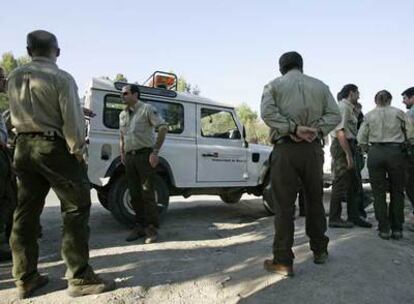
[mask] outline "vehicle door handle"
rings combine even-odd
[[[216,152],[214,153],[203,153],[202,156],[205,157],[218,157],[218,153]]]

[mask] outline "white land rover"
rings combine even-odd
[[[173,73],[155,72],[150,78],[147,85],[140,86],[142,101],[154,105],[169,125],[169,131],[160,153],[160,165],[156,168],[157,174],[155,184],[156,198],[160,211],[165,212],[169,203],[169,197],[179,195],[186,197],[198,194],[219,195],[224,202],[232,204],[239,201],[243,193],[247,193],[265,197],[264,204],[267,210],[271,212],[268,190],[268,169],[271,147],[246,143],[244,127],[237,116],[234,107],[215,102],[209,99],[185,93],[180,93],[175,90],[177,79]],[[88,175],[93,188],[97,190],[99,200],[104,207],[111,211],[117,220],[127,225],[133,224],[133,211],[130,204],[130,197],[124,172],[125,169],[119,158],[119,114],[124,107],[120,98],[120,89],[126,84],[102,79],[93,79],[84,98],[84,106],[97,115],[87,121],[88,155]]]

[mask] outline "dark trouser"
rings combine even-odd
[[[310,239],[310,244],[311,250],[315,253],[319,253],[326,252],[329,239],[325,236],[326,228],[326,222],[325,213],[323,205],[323,165],[324,157],[322,148],[319,143],[294,143],[278,144],[274,146],[271,162],[271,184],[273,191],[275,206],[275,235],[273,247],[274,262],[289,265],[293,263],[294,256],[292,249],[294,238],[294,220],[295,202],[297,195],[299,177],[302,182],[304,191],[306,198],[305,202],[306,206],[306,232]]]
[[[89,228],[88,224],[91,203],[90,198],[90,187],[84,163],[78,162],[75,157],[68,152],[66,142],[62,139],[57,137],[46,139],[42,136],[36,135],[20,135],[17,139],[14,162],[18,179],[18,196],[10,242],[13,256],[13,274],[17,286],[38,275],[37,265],[39,251],[37,242],[40,228],[39,222],[48,192],[52,188],[60,199],[63,224],[63,231],[61,252],[68,269],[66,275],[70,282],[81,282],[83,278],[87,278],[92,271],[88,263],[89,255],[88,241],[89,237]]]
[[[329,221],[336,221],[341,218],[342,208],[342,202],[346,199],[347,205],[348,220],[354,221],[359,218],[358,203],[356,197],[359,188],[358,181],[359,181],[355,167],[351,169],[347,169],[347,164],[346,155],[339,143],[338,139],[334,139],[330,149],[333,162],[332,172],[334,176],[332,187],[330,206],[329,217]]]
[[[146,227],[149,225],[153,225],[159,228],[159,219],[158,208],[155,200],[154,189],[154,182],[155,170],[151,166],[149,162],[149,156],[151,152],[150,148],[139,149],[135,154],[127,153],[126,156],[126,161],[125,165],[126,169],[126,176],[128,180],[128,186],[131,197],[131,203],[135,213],[137,225],[141,225],[142,227]]]
[[[404,155],[401,147],[390,144],[388,145],[374,145],[370,147],[368,155],[368,166],[371,186],[373,190],[375,215],[379,223],[379,230],[382,232],[387,232],[391,229],[394,231],[402,231],[404,219],[404,185],[405,181],[404,160]],[[388,209],[386,200],[387,180],[387,175],[390,183],[390,195],[391,201]]]
[[[8,241],[10,237],[11,230],[13,219],[13,214],[16,204],[16,187],[14,175],[12,174],[10,157],[9,152],[6,148],[0,148],[0,222],[1,228],[5,233],[5,239]]]
[[[365,206],[365,199],[362,182],[362,178],[361,171],[363,170],[365,162],[364,157],[361,150],[358,147],[355,152],[355,156],[354,159],[356,171],[357,183],[357,192],[355,196],[355,198],[358,211],[359,215],[364,215],[362,216],[366,217]]]
[[[405,191],[413,207],[413,214],[414,212],[414,155],[410,155],[412,156],[406,157],[406,178]]]

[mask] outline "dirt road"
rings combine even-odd
[[[245,196],[238,205],[226,205],[217,198],[205,196],[187,199],[179,198],[172,199],[171,207],[160,231],[160,243],[143,245],[141,241],[131,244],[124,241],[128,231],[114,220],[110,213],[100,206],[95,196],[91,216],[91,264],[104,277],[115,278],[119,287],[116,291],[100,295],[73,299],[65,294],[66,283],[63,279],[65,268],[60,256],[60,210],[56,196],[50,194],[42,217],[43,237],[40,243],[41,248],[39,270],[49,275],[51,282],[33,298],[22,303],[155,303],[285,303],[373,303],[377,304],[414,303],[414,233],[406,231],[402,241],[385,241],[378,238],[375,229],[328,230],[331,241],[329,247],[330,259],[327,265],[314,265],[304,229],[305,220],[299,217],[296,222],[295,243],[295,278],[287,279],[266,273],[262,267],[263,260],[270,257],[273,237],[273,217],[267,217],[259,199]],[[0,303],[20,303],[14,300],[14,286],[11,276],[11,264],[0,264]],[[369,214],[370,220],[374,222],[371,208]]]

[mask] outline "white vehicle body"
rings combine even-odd
[[[169,125],[169,131],[159,155],[161,161],[157,171],[165,185],[169,195],[216,194],[229,203],[237,202],[243,193],[262,195],[271,147],[259,145],[248,144],[244,137],[244,128],[237,117],[234,107],[216,102],[203,97],[157,88],[141,87],[141,101],[153,104]],[[121,102],[120,92],[112,81],[94,78],[88,88],[84,100],[84,106],[97,114],[87,122],[88,152],[88,175],[93,187],[97,189],[102,204],[111,211],[117,206],[122,205],[132,214],[128,193],[125,184],[122,191],[113,188],[124,174],[124,166],[120,163],[118,119],[119,113],[124,107]],[[226,129],[221,122],[224,117],[231,129]],[[225,133],[211,133],[211,131],[224,128]],[[125,224],[127,219],[114,215]]]

